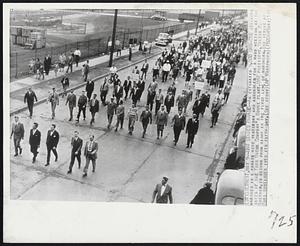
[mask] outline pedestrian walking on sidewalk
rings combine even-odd
[[[41,134],[39,130],[37,129],[38,127],[38,123],[35,122],[33,125],[32,130],[31,128],[30,133],[29,140],[30,150],[33,155],[32,163],[35,163],[37,155],[39,154],[38,149],[40,148]]]
[[[81,56],[81,52],[78,47],[74,52],[75,64],[76,62],[76,67],[78,67],[78,64]]]
[[[59,105],[59,96],[57,92],[56,94],[56,89],[54,88],[52,88],[52,92],[49,94],[47,102],[50,102],[51,106],[52,115],[52,119],[56,118],[55,117],[55,114],[56,106]]]
[[[48,130],[46,142],[47,150],[47,162],[45,166],[47,166],[50,164],[50,160],[51,152],[52,151],[55,157],[55,162],[57,162],[58,158],[57,150],[57,146],[59,141],[59,134],[56,130],[56,125],[54,124],[52,124],[50,130]]]
[[[28,91],[25,94],[24,99],[24,103],[28,102],[27,103],[28,109],[30,114],[30,118],[32,118],[33,112],[34,100],[35,98],[36,102],[38,101],[35,93],[32,89],[31,86],[29,89],[28,87]]]
[[[161,105],[161,109],[157,112],[156,120],[157,128],[157,139],[159,139],[159,137],[163,137],[163,134],[164,126],[167,126],[168,116],[167,111],[166,113],[164,105]]]
[[[72,173],[72,169],[76,158],[78,162],[78,167],[80,170],[81,164],[81,149],[83,144],[83,140],[78,136],[79,134],[79,132],[77,131],[74,132],[74,137],[72,137],[71,142],[72,149],[71,150],[71,159],[68,172],[66,173],[70,174]]]
[[[69,72],[69,68],[71,73],[73,72],[74,55],[72,52],[71,52],[67,59],[66,60],[68,66],[66,72],[67,73]]]
[[[132,57],[132,46],[130,43],[129,48],[129,61],[131,61]]]
[[[90,70],[89,64],[89,60],[87,60],[85,64],[82,66],[84,66],[83,71],[83,76],[85,83],[87,81],[89,72]]]
[[[132,135],[132,133],[134,129],[135,121],[139,120],[138,119],[138,117],[137,110],[138,110],[135,104],[132,104],[132,107],[129,108],[128,115],[128,130],[130,135]]]
[[[119,102],[118,107],[117,105],[116,111],[117,121],[115,131],[117,131],[120,124],[120,129],[123,129],[123,125],[125,113],[125,108],[123,104],[123,101],[122,98]]]
[[[77,122],[79,122],[79,119],[80,117],[82,111],[83,113],[84,120],[83,118],[84,121],[86,118],[86,109],[87,103],[88,101],[86,96],[85,95],[85,91],[82,91],[82,95],[79,97],[78,102],[78,107]]]
[[[97,155],[98,147],[98,143],[94,141],[94,135],[90,135],[90,138],[88,142],[87,141],[85,147],[84,151],[84,155],[86,158],[86,164],[83,171],[84,172],[83,177],[86,177],[89,166],[90,161],[92,161],[92,172],[95,172],[96,164]]]
[[[223,94],[224,92],[224,100],[226,104],[227,102],[232,88],[232,86],[229,82],[225,85],[224,89]]]
[[[13,137],[15,151],[15,155],[13,156],[18,156],[18,154],[22,155],[22,148],[20,143],[23,138],[24,140],[24,127],[23,123],[19,122],[19,116],[15,116],[15,121],[12,125],[12,129],[10,137],[11,138]],[[19,153],[18,151],[19,149]]]
[[[97,95],[95,94],[93,94],[93,98],[89,101],[89,106],[92,118],[91,117],[90,125],[92,125],[95,121],[95,115],[98,111],[99,113],[99,101],[97,99]]]
[[[49,54],[44,58],[44,64],[45,74],[48,75],[51,67],[52,60]]]
[[[152,124],[152,114],[150,110],[149,112],[149,105],[146,105],[145,110],[143,110],[140,117],[140,121],[142,122],[143,129],[143,133],[142,138],[144,138],[146,133],[147,128],[149,123]]]
[[[172,204],[173,202],[172,192],[172,188],[168,183],[167,185],[168,179],[168,177],[164,176],[160,184],[157,184],[153,193],[152,198],[152,202],[153,204],[156,200],[156,203],[163,203],[167,204],[169,199],[169,203]]]
[[[44,75],[45,71],[44,70],[44,66],[42,65],[40,65],[38,71],[38,80],[40,80],[42,76],[42,80],[44,80],[45,76]]]
[[[69,121],[72,121],[73,117],[73,110],[75,106],[76,108],[76,96],[73,92],[73,90],[71,90],[67,97],[66,104],[67,105],[68,103],[70,115]]]
[[[174,145],[176,146],[179,139],[180,134],[182,130],[184,130],[186,122],[185,116],[182,113],[182,109],[179,109],[178,112],[178,114],[175,114],[172,120],[172,124],[174,133]]]
[[[114,97],[111,97],[111,101],[110,102],[106,102],[105,104],[107,107],[107,113],[108,125],[107,127],[109,130],[113,119],[113,117],[115,113],[117,105],[114,101]]]
[[[92,94],[94,90],[94,81],[90,80],[88,80],[86,84],[86,88],[85,89],[87,93],[88,102],[89,101],[90,101]]]
[[[100,87],[100,98],[103,105],[104,105],[106,101],[106,97],[109,89],[109,85],[107,79],[107,77],[105,77],[103,82]]]
[[[69,79],[67,75],[68,74],[65,74],[62,79],[61,82],[63,89],[62,98],[65,96],[67,96],[67,92],[66,92],[69,87]]]

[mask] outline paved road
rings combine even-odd
[[[240,65],[237,69],[236,77],[232,91],[228,102],[220,114],[219,121],[214,129],[210,129],[210,116],[209,109],[200,121],[200,127],[192,149],[185,149],[186,141],[186,135],[182,133],[177,147],[173,147],[173,132],[169,122],[162,139],[156,141],[156,125],[150,125],[146,137],[141,139],[142,127],[140,122],[136,122],[136,126],[132,136],[128,135],[127,128],[127,119],[124,123],[125,129],[116,132],[107,130],[106,110],[102,105],[93,127],[89,127],[89,112],[86,122],[81,121],[77,127],[74,122],[68,122],[68,110],[62,98],[57,110],[57,116],[55,120],[51,120],[50,104],[42,104],[35,107],[33,120],[28,118],[28,111],[20,114],[21,120],[24,124],[26,130],[25,135],[24,150],[22,156],[13,157],[13,145],[11,141],[11,199],[51,200],[101,201],[122,202],[150,202],[153,190],[156,184],[161,181],[162,175],[169,175],[169,183],[173,188],[174,203],[188,203],[207,179],[214,180],[216,171],[222,167],[228,151],[232,144],[231,129],[241,101],[243,96],[246,92],[246,69]],[[88,178],[82,178],[82,167],[80,171],[75,164],[71,175],[67,174],[70,157],[70,140],[75,128],[79,131],[82,138],[86,141],[90,133],[94,134],[99,146],[96,173],[88,173]],[[45,167],[46,155],[46,133],[52,122],[57,123],[57,129],[61,136],[58,148],[59,162],[52,161],[49,167]],[[41,149],[36,164],[31,163],[31,155],[28,144],[29,130],[34,122],[38,122],[42,137]],[[131,72],[131,68],[120,71],[120,78],[124,78]],[[146,93],[144,93],[139,106],[139,114],[146,102]],[[184,79],[180,78],[177,85],[177,93],[184,87]],[[159,81],[159,86],[165,94],[170,82],[163,84]],[[95,92],[99,93],[100,80],[95,83]],[[128,109],[131,101],[127,101],[124,106]],[[151,68],[154,63],[154,58],[149,61]],[[175,107],[170,114],[170,118],[175,114]],[[191,115],[190,104],[187,115]],[[212,90],[211,95],[215,94],[217,90]],[[150,83],[151,75],[146,83]],[[75,92],[78,96],[81,90]]]

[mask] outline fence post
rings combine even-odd
[[[16,72],[15,76],[17,79],[18,75],[18,64],[17,59],[18,55],[17,57],[17,51],[16,53]]]

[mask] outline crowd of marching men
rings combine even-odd
[[[95,82],[88,78],[88,74],[83,74],[86,85],[80,96],[76,96],[73,90],[67,93],[70,83],[68,75],[64,75],[61,81],[63,90],[62,97],[66,97],[65,103],[68,107],[70,116],[69,121],[73,121],[73,111],[77,106],[76,124],[78,124],[82,116],[85,121],[87,107],[91,114],[90,126],[95,123],[95,115],[100,109],[100,104],[106,107],[108,124],[106,128],[111,129],[114,115],[116,119],[114,130],[122,129],[126,112],[128,120],[128,133],[133,134],[135,123],[139,118],[143,126],[142,138],[146,136],[147,126],[155,121],[157,128],[157,139],[162,138],[164,129],[170,119],[174,132],[174,145],[177,144],[181,131],[185,130],[187,134],[187,148],[191,148],[199,127],[199,116],[205,114],[206,108],[210,107],[211,115],[211,129],[216,125],[220,111],[228,101],[235,76],[237,64],[241,63],[247,67],[247,50],[245,46],[246,42],[243,28],[236,26],[235,27],[212,32],[204,36],[199,35],[181,43],[178,47],[173,46],[164,49],[152,68],[151,76],[149,64],[146,59],[140,67],[136,66],[130,71],[122,83],[118,70],[114,65],[110,69],[110,75],[106,77],[100,86],[100,100],[94,90]],[[32,117],[34,101],[38,101],[35,93],[30,87],[24,97],[24,101],[28,106],[30,117]],[[60,104],[59,95],[54,87],[48,97],[48,102],[51,106],[53,120],[55,117],[56,106]],[[176,86],[181,81],[180,77],[184,78],[184,88],[179,94]],[[188,106],[192,102],[192,116],[186,121]],[[160,85],[169,83],[166,95],[163,95]],[[21,153],[20,141],[14,141],[16,154],[18,156],[18,148]],[[51,148],[47,155],[47,163],[49,166],[50,153],[52,149],[57,161],[57,152]],[[147,93],[146,105],[141,102],[142,93]],[[125,111],[124,102],[131,99],[130,107]],[[171,118],[170,112],[174,106],[178,106]],[[146,88],[146,82],[149,76],[153,78]],[[33,147],[34,162],[38,152]],[[139,116],[138,107],[145,107]],[[13,126],[12,135],[16,135],[17,130]],[[56,126],[52,125],[52,133]],[[197,82],[202,86],[196,87]],[[210,93],[216,93],[213,97]],[[88,67],[88,60],[85,65]]]

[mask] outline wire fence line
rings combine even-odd
[[[109,48],[108,44],[111,39],[111,32],[104,32],[101,38],[74,42],[59,46],[40,48],[42,49],[27,50],[23,52],[10,52],[10,78],[12,79],[30,75],[29,63],[32,58],[39,58],[42,63],[45,57],[48,53],[52,58],[52,63],[57,62],[60,54],[64,53],[68,55],[76,49],[80,49],[81,53],[81,59],[91,58],[101,56],[109,53]],[[140,30],[130,32],[129,29],[118,30],[116,34],[116,40],[120,40],[120,48],[125,49],[129,47],[129,44],[138,44],[145,41],[152,42],[157,38],[159,33],[168,32],[175,34],[195,28],[195,23],[191,22],[192,23],[186,23],[169,26],[165,26],[158,28],[152,28],[146,27]]]

